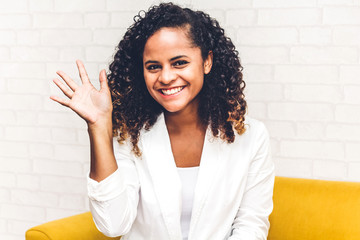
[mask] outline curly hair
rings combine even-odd
[[[164,27],[182,28],[195,46],[201,49],[202,58],[205,60],[211,50],[213,54],[213,65],[211,71],[204,76],[204,83],[199,95],[199,118],[205,126],[209,126],[214,137],[219,137],[229,143],[233,142],[235,138],[234,129],[240,136],[245,130],[244,123],[247,103],[244,98],[245,83],[243,80],[242,69],[237,52],[230,38],[226,37],[218,22],[202,11],[196,11],[186,8],[182,8],[172,3],[162,3],[157,6],[152,6],[147,12],[141,11],[134,18],[134,23],[127,30],[123,38],[118,45],[113,61],[109,67],[108,81],[110,86],[113,104],[113,113],[112,118],[114,136],[117,136],[120,143],[129,138],[136,156],[141,156],[141,152],[137,144],[142,129],[149,130],[155,123],[158,117],[164,110],[150,95],[146,87],[143,72],[143,53],[146,42],[154,33]]]

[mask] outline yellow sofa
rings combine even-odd
[[[271,225],[269,233],[268,240],[360,240],[360,183],[316,180],[280,177],[276,177],[274,191],[274,210],[270,217],[270,221]],[[26,240],[98,240],[119,239],[121,238],[108,238],[101,234],[96,228],[92,220],[90,212],[46,223],[29,229],[26,233]]]

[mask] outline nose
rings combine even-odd
[[[167,66],[164,66],[159,77],[159,82],[160,82],[165,85],[167,85],[169,84],[176,79],[176,75],[177,76],[174,70]]]

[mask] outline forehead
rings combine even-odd
[[[182,54],[200,50],[200,48],[194,46],[191,39],[188,37],[188,33],[186,28],[169,28],[165,27],[167,28],[162,28],[153,34],[147,41],[145,45],[144,52],[144,59],[149,58],[162,56]]]

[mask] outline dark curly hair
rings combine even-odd
[[[199,116],[203,124],[210,127],[214,136],[225,140],[229,143],[233,142],[235,138],[234,130],[241,135],[245,130],[244,124],[246,109],[246,104],[243,91],[246,83],[243,81],[242,68],[238,57],[238,53],[230,39],[224,35],[224,30],[220,27],[218,22],[202,11],[196,11],[186,8],[182,8],[172,3],[161,3],[160,5],[151,7],[147,12],[141,11],[134,18],[134,24],[130,26],[118,46],[113,61],[109,67],[108,81],[111,90],[113,105],[113,113],[112,118],[114,136],[118,136],[118,141],[122,142],[129,137],[132,144],[135,155],[140,156],[141,152],[137,144],[142,129],[148,130],[154,125],[159,115],[165,110],[150,95],[146,87],[143,72],[143,54],[145,43],[155,32],[164,27],[170,27],[181,28],[187,31],[187,36],[192,40],[193,44],[201,49],[202,58],[205,60],[211,50],[213,54],[213,64],[210,73],[204,76],[204,83],[199,95]]]

